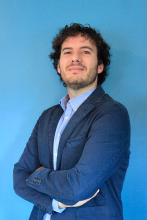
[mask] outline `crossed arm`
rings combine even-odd
[[[67,208],[78,207],[83,205],[89,201],[93,198],[99,193],[99,188],[96,192],[91,198],[77,202],[75,205],[66,205],[60,202],[58,202],[58,207],[61,208]],[[45,168],[46,167],[43,166],[39,167],[36,171],[40,169]]]
[[[37,138],[38,124],[35,128],[28,144],[19,162],[15,165],[14,172],[14,188],[17,194],[36,205],[40,204],[49,215],[52,211],[51,204],[53,199],[59,201],[59,207],[70,207],[82,205],[82,202],[87,202],[97,194],[100,187],[120,166],[128,150],[129,140],[129,121],[125,111],[117,110],[105,115],[94,123],[90,133],[80,160],[72,169],[55,171],[45,168],[40,169],[34,172],[37,168],[42,166],[39,161],[37,145]],[[115,118],[112,123],[111,118]]]

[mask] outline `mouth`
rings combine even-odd
[[[84,67],[78,66],[72,66],[67,69],[72,72],[73,71],[83,71],[84,69]]]

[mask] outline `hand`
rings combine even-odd
[[[90,198],[85,200],[80,201],[74,205],[73,206],[69,206],[61,203],[59,201],[58,204],[59,208],[64,208],[73,207],[77,207],[81,206],[86,203],[93,198],[99,193],[99,188],[96,193]]]
[[[40,169],[45,168],[44,166],[40,167],[39,168],[34,171],[36,171]]]

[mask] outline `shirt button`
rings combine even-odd
[[[57,153],[55,153],[56,158],[57,157]]]
[[[60,133],[57,135],[60,136]]]
[[[77,111],[77,109],[74,110]]]
[[[66,121],[68,118],[69,117],[65,117]]]

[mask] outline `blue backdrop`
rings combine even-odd
[[[51,50],[51,41],[60,28],[73,22],[78,22],[84,24],[88,23],[93,27],[98,28],[104,38],[111,45],[112,62],[108,77],[103,87],[112,97],[125,105],[129,111],[132,128],[131,151],[132,151],[130,163],[125,182],[122,197],[124,205],[124,220],[143,220],[147,219],[147,126],[147,50],[146,44],[147,34],[147,0],[90,0],[92,1],[84,0],[25,0],[0,0],[0,93],[0,164],[0,220],[5,220],[9,219],[18,220],[24,220],[28,219],[32,208],[31,204],[18,197],[13,191],[12,176],[13,166],[18,160],[22,152],[36,122],[43,110],[57,103],[62,96],[66,94],[66,90],[59,81],[59,78],[53,69],[52,64],[48,57]]]

